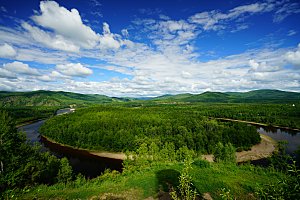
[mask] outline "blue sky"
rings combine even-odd
[[[200,93],[206,91],[247,91],[257,89],[276,89],[300,92],[300,3],[296,0],[232,1],[168,0],[135,1],[123,0],[33,1],[0,0],[0,90],[10,91],[57,90],[86,93],[104,94],[110,96],[156,96],[166,94],[191,93]]]

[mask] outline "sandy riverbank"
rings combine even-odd
[[[237,160],[237,162],[243,162],[251,160],[257,160],[271,156],[274,151],[276,148],[276,142],[272,139],[266,135],[260,134],[261,138],[261,142],[259,144],[255,145],[248,151],[236,152]],[[116,152],[97,151],[93,151],[85,149],[79,148],[75,148],[69,145],[66,145],[58,143],[44,136],[40,136],[45,140],[50,143],[58,145],[61,147],[63,147],[90,154],[96,156],[107,158],[122,160],[125,160],[126,156],[124,153],[120,152],[114,153]],[[202,158],[209,161],[209,162],[213,162],[213,155],[202,155]]]
[[[271,156],[274,151],[275,151],[276,147],[276,141],[275,141],[271,138],[265,135],[261,134],[260,133],[261,141],[260,143],[253,146],[252,146],[251,150],[247,151],[237,152],[236,153],[237,162],[245,162],[251,160],[257,160]],[[210,162],[214,162],[213,159],[213,155],[202,155],[202,158]]]

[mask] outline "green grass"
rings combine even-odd
[[[73,182],[66,185],[62,184],[58,184],[51,186],[44,185],[33,188],[28,192],[19,194],[18,198],[25,199],[31,199],[35,198],[42,199],[48,199],[52,198],[61,199],[85,199],[109,193],[122,196],[131,199],[143,199],[151,196],[155,198],[160,190],[168,191],[166,188],[168,182],[173,185],[177,184],[177,178],[183,167],[183,163],[170,163],[168,164],[160,164],[134,172],[128,172],[121,174],[106,174],[95,179],[90,180],[84,183],[76,184]],[[230,189],[231,193],[238,199],[253,199],[253,195],[257,186],[276,182],[280,179],[285,177],[284,174],[267,169],[256,167],[250,165],[238,166],[230,164],[219,164],[215,163],[204,166],[192,165],[193,167],[190,173],[192,177],[194,186],[197,188],[198,193],[202,194],[208,191],[214,199],[220,199],[220,192],[222,188]]]

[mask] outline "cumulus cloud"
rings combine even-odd
[[[33,39],[51,48],[60,50],[73,52],[77,52],[79,51],[79,47],[74,44],[73,42],[67,40],[62,36],[49,33],[42,30],[37,27],[32,26],[27,23],[23,23],[22,26],[23,28],[29,32]]]
[[[0,45],[0,57],[3,58],[10,58],[16,56],[17,53],[16,52],[14,48],[8,44],[6,43],[2,44],[4,45]]]
[[[294,65],[300,66],[300,44],[298,44],[298,49],[295,51],[290,51],[285,54],[285,57],[286,61]]]
[[[85,77],[90,75],[94,72],[92,70],[88,68],[83,66],[79,63],[70,63],[66,64],[56,65],[56,70],[60,73],[64,75],[69,76]],[[58,75],[57,73],[56,75]]]
[[[35,76],[40,75],[40,74],[37,69],[29,67],[29,65],[18,61],[13,61],[15,62],[3,64],[3,68],[9,71],[14,73],[18,73],[27,75],[31,75]]]
[[[105,21],[103,24],[103,35],[100,35],[100,43],[99,47],[102,49],[115,49],[113,50],[119,49],[122,44],[122,41],[119,35],[111,33],[109,26]]]
[[[16,74],[8,70],[1,68],[0,69],[0,78],[4,78],[13,79],[17,78]]]
[[[56,33],[73,42],[81,47],[89,49],[94,47],[97,45],[99,36],[89,27],[83,24],[81,17],[77,9],[73,9],[69,10],[61,6],[54,1],[40,1],[40,15],[35,15],[31,17],[37,24],[41,26],[52,30]]]
[[[277,71],[281,69],[281,67],[277,66],[272,66],[267,64],[267,62],[259,62],[261,63],[254,61],[256,60],[249,60],[249,66],[251,67],[249,71],[250,72],[272,72]]]

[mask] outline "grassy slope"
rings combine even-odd
[[[63,199],[85,199],[97,196],[101,196],[105,193],[109,193],[118,194],[129,199],[143,199],[151,196],[153,197],[157,197],[157,193],[161,190],[168,191],[166,182],[176,185],[178,175],[184,166],[179,163],[170,163],[168,164],[162,164],[138,171],[122,174],[108,174],[89,181],[85,183],[72,183],[67,185],[59,184],[51,186],[39,186],[30,190],[30,191],[21,195],[21,199],[32,199],[36,197],[39,199],[48,199],[52,198]],[[248,165],[242,166],[219,164],[214,163],[209,165],[209,167],[204,167],[193,165],[193,168],[190,174],[193,178],[193,184],[197,189],[198,193],[202,194],[208,191],[214,199],[221,199],[219,193],[222,188],[230,189],[237,199],[253,199],[250,194],[253,194],[258,184],[262,185],[273,182],[274,183],[285,176],[284,174],[277,172],[272,172],[265,169]]]

